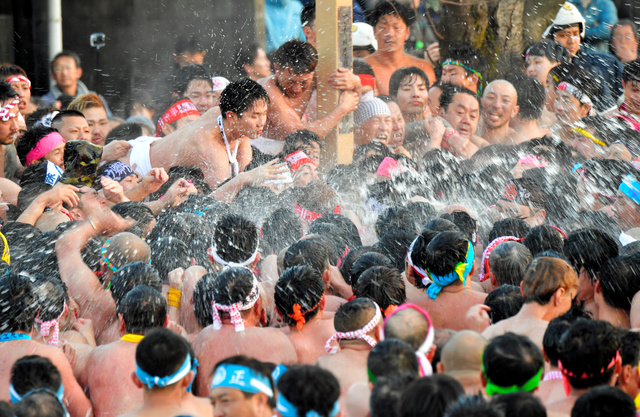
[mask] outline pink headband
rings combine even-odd
[[[44,322],[39,319],[34,320],[40,325],[40,335],[44,337],[48,336],[52,327],[54,328],[53,333],[51,338],[47,343],[52,346],[57,346],[59,338],[59,324],[58,322],[64,313],[67,307],[65,300],[63,303],[63,310],[57,318]]]
[[[14,106],[18,105],[20,101],[18,96],[15,96],[13,100],[7,104],[1,107],[0,108],[0,120],[4,122],[6,122],[15,117],[16,117],[16,114],[10,112],[10,111]]]
[[[610,362],[606,367],[602,367],[599,373],[589,374],[584,373],[580,375],[575,374],[565,368],[560,360],[558,360],[558,365],[562,374],[563,378],[563,386],[565,393],[566,397],[569,397],[571,391],[571,387],[570,382],[568,379],[569,377],[573,378],[582,379],[589,379],[593,378],[598,375],[601,375],[616,365],[616,362],[621,358],[619,349],[617,350],[615,355]]]
[[[495,248],[500,244],[504,242],[511,241],[521,242],[523,240],[513,236],[502,236],[495,239],[491,242],[487,246],[484,251],[482,256],[480,272],[478,278],[479,282],[483,282],[489,278],[489,259],[490,255]]]
[[[296,204],[294,210],[296,215],[303,220],[308,221],[312,221],[317,219],[323,216],[322,214],[314,212],[310,210],[305,209],[300,206]],[[335,207],[333,214],[341,214],[340,206],[339,205]]]
[[[543,168],[548,166],[549,162],[542,158],[538,156],[531,154],[524,156],[519,159],[518,164],[530,165],[531,166],[538,168]]]
[[[250,292],[244,300],[230,305],[224,305],[216,303],[214,298],[212,304],[213,330],[219,330],[222,326],[222,322],[220,317],[218,311],[228,312],[230,315],[232,323],[236,332],[244,331],[245,328],[243,319],[240,312],[248,310],[253,307],[259,298],[260,293],[258,283],[254,275],[253,282],[253,286]]]
[[[5,81],[11,84],[11,83],[20,82],[24,82],[28,84],[29,88],[31,88],[31,82],[27,77],[20,75],[18,76],[14,76],[6,79]]]
[[[347,332],[337,332],[330,338],[326,341],[325,348],[326,352],[331,353],[335,353],[339,347],[337,346],[332,347],[333,342],[341,340],[353,340],[357,339],[365,341],[373,348],[377,343],[377,341],[368,335],[381,321],[382,315],[381,311],[377,303],[373,302],[376,309],[375,315],[365,326],[358,330]]]
[[[61,143],[65,143],[64,138],[57,132],[51,132],[38,141],[35,147],[28,152],[26,156],[26,166],[28,166],[33,162],[42,158],[49,152]]]
[[[433,282],[428,276],[427,271],[415,265],[412,260],[412,252],[416,241],[420,238],[419,234],[412,242],[408,250],[406,255],[408,264],[413,270],[421,279],[423,286],[427,286]]]
[[[298,150],[284,157],[285,160],[291,164],[291,172],[295,171],[303,165],[308,164],[313,164],[315,167],[315,164],[312,159],[310,159],[306,153],[300,150]]]
[[[159,138],[162,134],[162,127],[166,124],[170,124],[184,117],[191,115],[195,115],[200,116],[200,114],[196,107],[190,99],[185,99],[177,102],[168,109],[158,120],[156,134]]]

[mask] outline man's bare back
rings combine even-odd
[[[436,300],[432,300],[429,296],[424,293],[416,297],[409,297],[408,302],[415,304],[428,312],[433,323],[434,328],[441,329],[464,330],[466,325],[464,318],[466,313],[470,307],[476,304],[483,304],[487,294],[467,289],[465,294],[465,288],[461,284],[447,286],[438,294]]]
[[[548,323],[549,322],[540,319],[526,316],[519,313],[512,317],[501,321],[488,327],[482,334],[482,336],[489,340],[506,333],[510,332],[529,337],[541,350],[543,349],[542,342]]]
[[[295,327],[291,327],[288,336],[295,349],[298,359],[298,363],[303,364],[312,364],[320,357],[326,354],[324,347],[326,342],[335,333],[333,319],[319,319],[306,323],[300,332]]]
[[[115,417],[135,410],[141,407],[144,401],[143,390],[135,385],[131,376],[136,369],[135,355],[137,343],[117,341],[110,344],[97,347],[90,356],[85,370],[80,379],[81,384],[87,389],[94,407],[95,417]]]
[[[195,394],[201,397],[208,397],[212,379],[211,375],[216,363],[228,357],[243,354],[261,361],[288,365],[297,363],[297,357],[293,346],[286,335],[278,329],[270,328],[246,327],[243,332],[235,332],[234,325],[224,324],[220,330],[215,330],[210,325],[200,332],[193,344],[194,349],[200,364],[194,386]]]
[[[381,60],[378,53],[375,53],[363,59],[373,68],[375,75],[377,94],[388,95],[389,93],[389,82],[392,75],[397,69],[414,66],[423,70],[429,79],[430,87],[436,79],[433,68],[424,60],[417,58],[405,53],[402,54],[400,59],[393,62],[385,61]]]
[[[358,382],[368,382],[367,365],[367,360],[371,347],[365,342],[356,341],[358,342],[341,342],[342,349],[334,354],[326,354],[317,360],[315,364],[334,374],[340,383],[341,393],[341,402],[343,409],[346,404],[347,393],[352,385]],[[356,348],[345,347],[345,343],[357,343]]]

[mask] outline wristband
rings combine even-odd
[[[168,305],[173,307],[180,308],[181,300],[181,294],[182,294],[181,290],[176,289],[171,287],[168,291]]]

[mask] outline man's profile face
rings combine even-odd
[[[613,206],[614,216],[621,230],[626,231],[632,228],[637,227],[640,223],[640,206],[620,191],[618,189],[617,194],[617,198]]]
[[[276,65],[276,77],[279,85],[285,95],[290,98],[296,98],[313,86],[314,72],[303,73],[297,74],[287,67],[281,68]]]
[[[212,90],[212,84],[205,80],[192,80],[188,85],[184,95],[190,99],[196,107],[200,114],[204,114],[208,110],[214,106],[214,94]]]
[[[428,94],[428,86],[423,78],[417,75],[410,75],[401,81],[397,94],[397,98],[398,104],[403,114],[410,114],[414,115],[424,113],[427,107]]]
[[[581,42],[580,31],[580,26],[577,24],[566,28],[555,32],[553,36],[555,41],[563,45],[570,53],[571,57],[575,56],[579,50]]]
[[[237,128],[239,133],[251,139],[257,139],[262,133],[266,124],[268,107],[266,102],[263,100],[257,100],[243,113],[238,117]]]
[[[19,122],[18,117],[19,109],[17,104],[9,108],[9,121],[4,121],[0,119],[0,144],[7,145],[13,143],[17,136],[19,132]],[[14,99],[10,99],[10,100],[0,103],[0,107],[4,107],[4,106],[9,104]]]
[[[443,112],[443,116],[459,134],[461,137],[470,138],[476,133],[480,113],[479,102],[475,97],[465,93],[456,93],[446,110],[441,109]]]
[[[632,80],[627,80],[629,81],[622,80],[622,84],[624,88],[624,101],[626,108],[628,112],[636,115],[640,115],[640,81]]]
[[[243,392],[237,389],[225,387],[215,387],[210,392],[210,400],[214,410],[213,417],[259,417],[259,408],[256,399],[256,394],[247,399]]]
[[[398,14],[389,14],[379,18],[379,19],[375,26],[375,33],[374,35],[378,43],[378,49],[387,52],[392,52],[398,50],[404,50],[404,45],[410,34],[410,29]]]
[[[106,138],[110,130],[109,123],[106,111],[103,107],[94,107],[83,110],[82,112],[85,117],[91,132],[91,136],[90,138],[91,142],[97,145],[104,146]]]
[[[52,77],[56,83],[61,88],[65,88],[75,86],[82,75],[82,69],[77,67],[76,62],[72,57],[62,56],[55,61],[53,65]]]
[[[76,140],[84,140],[91,141],[91,130],[85,118],[78,116],[67,116],[62,119],[63,123],[57,129],[62,137],[67,141]]]
[[[482,97],[483,109],[483,123],[490,129],[498,129],[509,125],[510,120],[516,116],[518,111],[517,100],[517,93],[511,84],[507,82],[498,81],[490,84],[487,88]]]

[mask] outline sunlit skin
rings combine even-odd
[[[441,81],[455,85],[461,86],[469,89],[474,92],[477,92],[478,88],[478,79],[477,75],[471,73],[467,76],[467,71],[463,68],[457,65],[449,64],[443,66],[441,78]]]
[[[431,114],[435,115],[439,114],[439,109],[440,107],[439,102],[440,96],[442,93],[442,89],[434,85],[429,91],[427,103]]]
[[[82,76],[82,68],[77,67],[76,62],[72,57],[62,56],[55,60],[52,66],[53,70],[51,75],[58,87],[62,92],[71,96],[75,97],[77,93],[77,83]]]
[[[313,85],[315,76],[314,72],[297,74],[289,68],[281,68],[275,65],[276,73],[276,79],[280,88],[285,95],[290,98],[297,98],[304,92],[309,90]]]
[[[214,95],[211,83],[205,80],[192,80],[188,85],[184,95],[191,100],[196,107],[198,111],[202,114],[214,106]]]
[[[570,53],[571,57],[574,57],[578,52],[581,46],[580,27],[578,24],[555,32],[553,36],[555,41],[563,45]]]
[[[372,117],[357,128],[356,128],[354,136],[354,144],[357,146],[373,142],[379,142],[385,145],[388,144],[391,136],[392,122],[391,116],[382,115]]]
[[[403,118],[403,115],[397,103],[393,102],[389,102],[388,104],[391,114],[391,125],[392,123],[391,137],[389,141],[388,146],[393,149],[402,146],[404,142],[405,136],[405,122]]]
[[[16,105],[9,109],[9,113],[13,116],[7,121],[0,120],[0,144],[7,145],[13,143],[17,136],[19,132],[19,121],[17,116],[19,112],[18,106]],[[6,101],[1,103],[0,102],[0,107],[4,107],[4,106],[9,104],[10,101]]]
[[[547,57],[543,56],[529,55],[526,59],[526,75],[530,77],[536,78],[542,85],[546,87],[547,82],[547,78],[550,70],[560,63],[552,63]]]
[[[43,159],[51,162],[59,167],[64,170],[64,151],[65,143],[61,143],[46,154]]]
[[[624,90],[624,101],[627,113],[628,112],[639,117],[640,117],[640,81],[630,80],[626,81],[622,79],[622,83]]]
[[[16,81],[11,83],[12,88],[18,93],[20,100],[18,107],[21,114],[26,118],[30,114],[37,109],[37,106],[31,103],[31,90],[28,83],[23,81]],[[16,74],[6,77],[11,78],[22,74]]]
[[[83,110],[82,112],[85,117],[91,132],[91,142],[98,145],[103,146],[110,129],[106,111],[103,107],[94,107]]]
[[[91,138],[91,129],[88,124],[86,119],[84,117],[76,116],[68,116],[63,118],[63,124],[59,126],[53,126],[58,130],[60,134],[67,142],[73,140],[85,140],[89,141]]]
[[[515,89],[508,81],[498,80],[489,84],[482,97],[483,111],[483,132],[479,135],[490,141],[497,141],[502,140],[509,132],[509,123],[517,114],[519,110],[519,106],[517,106],[517,94]]]
[[[261,398],[265,394],[256,394],[246,399],[244,393],[237,389],[224,387],[215,387],[210,392],[210,397],[211,403],[214,408],[213,417],[261,417],[268,406],[265,399]]]
[[[424,79],[416,75],[411,75],[406,77],[401,81],[396,98],[404,118],[408,122],[412,122],[424,119],[425,110],[428,109],[427,102],[429,93],[428,90],[428,86]]]
[[[446,110],[440,109],[441,116],[456,130],[461,137],[470,138],[476,133],[480,114],[480,109],[478,100],[474,97],[465,93],[456,93]]]
[[[640,205],[637,204],[618,189],[617,194],[617,199],[613,206],[613,210],[615,218],[621,230],[624,231],[640,226]]]
[[[638,40],[631,26],[627,25],[619,25],[621,26],[616,26],[611,35],[611,43],[616,57],[623,63],[631,62],[638,58]]]
[[[576,97],[564,90],[560,90],[555,93],[554,109],[558,122],[565,125],[571,125],[580,119],[589,115],[591,107],[590,105],[581,103]]]

